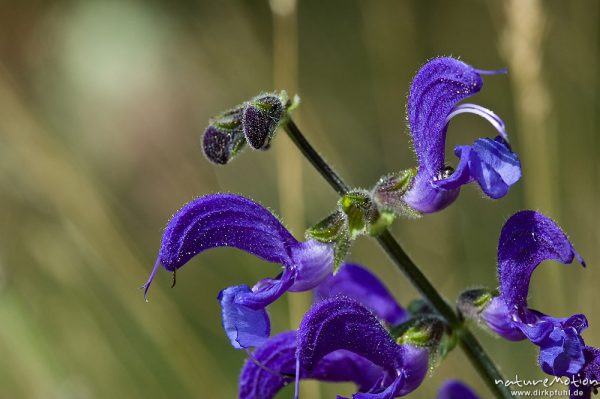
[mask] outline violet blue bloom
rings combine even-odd
[[[580,334],[587,326],[587,318],[583,315],[579,314],[566,318],[555,318],[529,308],[527,302],[530,281],[532,273],[539,264],[547,260],[555,260],[565,264],[571,264],[575,258],[585,267],[583,259],[575,250],[570,241],[557,224],[543,214],[533,211],[522,211],[515,214],[505,223],[499,239],[498,258],[499,296],[494,297],[487,303],[480,316],[494,332],[507,339],[515,341],[528,339],[540,348],[539,363],[544,372],[556,376],[569,376],[577,373],[584,366],[584,343]]]
[[[347,297],[337,296],[316,303],[305,316],[300,325],[297,336],[297,358],[299,369],[311,372],[318,369],[320,362],[331,354],[341,350],[348,351],[367,359],[381,369],[377,382],[366,391],[361,391],[353,395],[353,399],[389,399],[405,395],[411,392],[421,384],[428,371],[429,352],[427,348],[415,346],[411,344],[397,344],[375,315],[368,309],[355,300]]]
[[[353,398],[388,398],[407,393],[418,386],[426,374],[428,366],[428,350],[410,345],[397,345],[380,323],[379,319],[391,325],[397,325],[410,319],[408,313],[399,305],[381,282],[364,267],[345,263],[334,276],[330,276],[315,289],[315,299],[318,303],[307,315],[301,326],[298,334],[305,334],[296,342],[297,333],[291,331],[274,336],[252,353],[243,368],[240,378],[240,398],[273,398],[281,388],[294,381],[297,368],[297,379],[315,379],[323,381],[347,381],[356,383],[359,392]],[[330,310],[343,308],[348,304],[352,305],[345,309],[346,314],[334,313],[342,317],[340,331],[332,331],[330,322],[323,323],[323,334],[318,337],[317,343],[323,344],[323,339],[338,340],[345,347],[331,350],[326,354],[319,353],[319,359],[312,359],[309,368],[295,356],[300,353],[306,353],[306,349],[295,349],[305,347],[306,333],[319,326],[312,324],[316,319],[328,321],[327,314]],[[359,324],[353,325],[344,321],[344,317],[352,316],[356,315]],[[377,352],[383,347],[389,354],[379,358]],[[367,328],[363,330],[359,320],[366,318]],[[347,345],[352,340],[356,341],[356,345]]]
[[[160,265],[173,273],[198,254],[209,249],[219,247],[232,247],[240,249],[266,261],[280,264],[284,270],[276,277],[264,279],[251,288],[245,284],[224,289],[218,297],[222,307],[222,318],[223,326],[234,348],[247,348],[262,344],[270,334],[270,324],[265,308],[287,291],[296,292],[312,289],[333,272],[333,249],[331,245],[312,240],[298,242],[272,213],[259,204],[242,196],[231,194],[212,194],[191,201],[175,214],[165,229],[157,262],[144,288],[145,296]]]
[[[480,91],[483,84],[481,74],[498,74],[506,71],[484,71],[476,69],[454,58],[444,57],[431,60],[421,68],[413,80],[408,99],[408,120],[419,165],[418,172],[414,178],[410,187],[403,195],[402,201],[415,210],[421,213],[432,213],[443,209],[452,203],[457,198],[461,186],[476,181],[486,196],[496,200],[506,195],[510,187],[520,179],[521,175],[520,161],[510,148],[503,121],[491,111],[478,105],[470,104],[456,104]],[[445,165],[445,146],[448,123],[455,116],[462,113],[472,113],[488,120],[499,131],[499,136],[494,139],[484,138],[478,139],[471,145],[459,145],[453,150],[459,161],[455,171]]]
[[[442,386],[438,392],[436,399],[480,399],[468,386],[457,380],[447,380]]]

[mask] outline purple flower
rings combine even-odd
[[[478,105],[470,104],[457,105],[460,101],[477,93],[483,87],[482,74],[502,73],[505,71],[484,71],[478,70],[454,58],[444,57],[431,60],[421,68],[413,80],[408,99],[408,120],[419,165],[418,171],[407,190],[396,205],[392,201],[382,206],[399,207],[404,204],[421,213],[432,213],[443,209],[449,205],[457,198],[461,186],[476,181],[487,196],[495,200],[506,195],[511,185],[515,184],[521,176],[520,160],[511,150],[502,120],[491,111]],[[500,135],[494,139],[483,138],[477,140],[470,146],[456,146],[454,153],[460,158],[455,171],[445,164],[445,149],[446,133],[449,121],[455,116],[462,113],[473,113],[486,119],[497,129]]]
[[[555,318],[529,308],[527,302],[527,298],[531,274],[540,263],[547,260],[555,260],[568,265],[575,259],[585,266],[584,261],[555,222],[540,213],[533,211],[522,211],[515,214],[505,223],[499,239],[498,258],[499,295],[495,296],[482,290],[476,290],[482,295],[473,295],[473,292],[463,294],[458,304],[465,313],[472,313],[473,303],[478,302],[478,315],[491,329],[504,338],[514,341],[528,339],[540,348],[539,364],[546,373],[557,376],[569,376],[577,373],[584,366],[584,343],[580,333],[588,326],[586,317],[580,314],[565,318]],[[464,301],[471,302],[465,305]]]
[[[305,316],[299,327],[297,339],[297,356],[299,368],[310,372],[318,367],[320,361],[331,354],[341,350],[348,351],[367,359],[381,369],[380,378],[368,391],[355,394],[352,399],[387,399],[405,395],[411,392],[419,386],[427,373],[428,368],[429,352],[427,348],[407,343],[398,345],[373,313],[354,299],[341,296],[336,296],[317,303]]]
[[[271,398],[287,384],[293,382],[295,374],[298,379],[315,379],[323,381],[350,381],[356,384],[359,392],[352,397],[356,399],[375,399],[390,398],[406,394],[419,386],[428,371],[429,349],[411,344],[398,345],[377,318],[395,326],[409,320],[408,313],[400,307],[382,283],[366,269],[358,265],[344,264],[336,275],[331,276],[315,288],[315,300],[317,304],[307,313],[297,333],[287,332],[273,337],[254,351],[244,365],[240,378],[240,398]]]
[[[234,194],[213,194],[191,201],[175,214],[165,229],[157,262],[144,288],[145,296],[160,265],[173,273],[188,262],[191,258],[208,249],[219,247],[234,247],[250,253],[261,259],[282,265],[283,269],[280,275],[260,281],[253,288],[243,285],[230,287],[222,291],[218,298],[222,306],[223,326],[233,346],[237,348],[245,348],[261,344],[269,335],[270,327],[265,308],[287,291],[306,291],[316,286],[333,272],[333,250],[331,245],[312,240],[298,242],[271,212],[252,200]]]
[[[436,399],[480,399],[471,389],[461,382],[457,380],[447,380],[442,386],[438,392]]]

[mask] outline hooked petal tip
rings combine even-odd
[[[151,284],[155,276],[159,266],[160,266],[160,257],[156,262],[154,267],[146,283],[141,286],[140,289],[144,288],[144,301],[149,302],[147,298],[147,294]]]

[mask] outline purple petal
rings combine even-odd
[[[403,348],[395,343],[374,314],[356,301],[345,297],[335,297],[317,303],[308,311],[301,323],[298,332],[298,356],[301,366],[308,370],[312,370],[320,359],[330,353],[340,349],[348,350],[366,358],[382,368],[392,371],[402,366]]]
[[[540,263],[546,260],[556,260],[564,264],[570,264],[575,257],[584,265],[583,260],[575,250],[566,236],[555,222],[540,213],[533,211],[521,211],[513,215],[505,224],[500,235],[498,253],[498,270],[501,296],[510,310],[523,308],[527,307],[527,298],[531,274]]]
[[[506,195],[511,185],[515,184],[521,178],[521,169],[518,157],[510,149],[506,143],[501,137],[497,137],[494,141],[486,138],[477,140],[473,145],[469,160],[469,168],[471,176],[476,180],[486,195],[491,198],[496,199],[500,198]]]
[[[579,372],[585,363],[584,349],[585,345],[580,333],[589,326],[585,315],[578,314],[565,319],[554,318],[534,311],[529,311],[533,313],[537,313],[539,320],[536,324],[547,324],[551,326],[550,332],[538,333],[532,337],[530,332],[523,331],[528,337],[533,342],[540,347],[540,353],[539,360],[542,370],[548,374],[556,376],[570,376]]]
[[[572,399],[591,399],[591,394],[597,390],[600,385],[600,349],[593,347],[585,346],[584,351],[585,365],[582,369],[573,379],[577,381],[577,385],[571,383],[571,392],[576,391],[582,391],[584,396],[571,396]]]
[[[213,194],[193,200],[176,213],[167,226],[163,237],[158,261],[145,287],[147,292],[159,264],[169,271],[175,271],[196,255],[208,249],[219,247],[234,247],[250,253],[266,261],[278,263],[293,272],[293,284],[287,286],[295,291],[310,289],[321,282],[333,269],[333,250],[331,245],[312,241],[301,243],[296,240],[271,212],[252,200],[233,194]]]
[[[585,362],[583,353],[583,349],[585,345],[583,339],[577,332],[572,329],[556,329],[549,335],[548,340],[552,340],[552,344],[541,348],[539,358],[539,362],[542,369],[545,373],[556,376],[569,376],[575,374],[581,370]]]
[[[438,392],[436,399],[480,399],[471,389],[461,382],[457,380],[447,380],[442,386]]]
[[[396,374],[389,373],[387,377],[382,382],[381,387],[376,387],[365,393],[357,393],[352,399],[389,399],[407,395],[421,385],[429,369],[429,353],[427,349],[407,344],[401,346],[404,350],[403,357],[403,362],[405,366],[402,369],[396,370]]]
[[[251,291],[238,294],[235,299],[236,304],[242,305],[256,310],[263,308],[274,302],[290,288],[294,282],[294,271],[286,268],[283,273],[277,278],[273,279],[268,278],[260,281],[253,287]]]
[[[295,372],[295,367],[296,335],[294,331],[289,331],[274,336],[268,339],[264,345],[256,349],[252,355],[258,364],[251,359],[246,360],[240,375],[239,390],[239,399],[252,399],[259,398],[270,399],[274,397],[284,386],[293,381]]]
[[[565,319],[554,318],[534,310],[522,309],[518,312],[510,311],[501,297],[495,297],[486,307],[482,313],[482,318],[492,330],[504,338],[513,341],[518,341],[526,338],[540,348],[539,362],[541,367],[546,373],[556,376],[565,376],[572,375],[580,370],[584,363],[583,347],[584,343],[580,334],[587,326],[587,320],[584,315],[575,315]]]
[[[483,84],[481,77],[472,67],[458,60],[447,57],[432,59],[421,68],[413,80],[408,99],[408,118],[415,149],[418,158],[420,169],[419,173],[425,173],[431,178],[444,168],[444,159],[446,128],[446,119],[458,102],[477,93],[481,88]]]
[[[313,370],[318,362],[330,353],[340,350],[350,351],[367,359],[387,372],[379,385],[366,393],[357,394],[354,398],[371,398],[384,399],[406,394],[420,385],[427,373],[429,354],[427,348],[418,348],[409,344],[401,345],[396,344],[388,333],[382,326],[376,316],[354,299],[337,296],[317,303],[305,316],[298,331],[298,347],[297,356],[301,367],[307,370]]]
[[[296,275],[293,284],[290,289],[291,292],[298,292],[310,290],[324,281],[327,277],[332,275],[334,267],[334,252],[333,245],[324,243],[314,240],[309,240],[291,248],[291,256]]]
[[[500,297],[494,297],[486,307],[481,314],[482,319],[486,322],[490,329],[505,339],[512,341],[519,341],[525,339],[526,337],[522,331],[514,323],[512,314],[507,307],[505,301]]]
[[[218,299],[222,307],[222,321],[223,327],[233,346],[238,349],[260,346],[264,343],[269,336],[270,332],[270,322],[266,310],[262,309],[258,310],[253,310],[247,307],[235,303],[235,297],[241,293],[247,293],[251,291],[247,285],[228,287],[219,293]]]
[[[474,180],[478,182],[484,193],[490,198],[497,199],[506,195],[511,185],[515,184],[521,177],[520,160],[510,149],[507,144],[500,136],[494,140],[488,139],[479,139],[471,146],[457,146],[454,153],[461,158],[456,171],[452,175],[445,179],[435,181],[434,186],[449,190],[455,189]]]
[[[338,382],[351,381],[357,385],[359,391],[366,391],[372,388],[381,378],[384,373],[382,369],[363,357],[349,351],[343,350],[338,350],[327,355],[321,359],[310,373],[305,373],[311,377],[306,377],[323,381]]]
[[[188,203],[181,210],[176,213],[167,226],[163,238],[159,256],[161,263],[167,270],[172,271],[182,266],[194,256],[208,249],[219,247],[234,247],[245,251],[267,261],[284,265],[291,264],[288,248],[299,243],[287,230],[272,213],[259,204],[244,197],[232,194],[214,194],[199,198]]]
[[[363,393],[357,393],[353,395],[353,399],[391,399],[403,395],[400,393],[405,383],[405,377],[403,373],[399,373],[392,383],[388,385],[381,389],[373,390],[369,392]]]
[[[391,325],[396,325],[406,321],[409,317],[408,313],[401,307],[380,280],[367,269],[358,265],[345,263],[335,275],[331,276],[315,288],[315,301],[319,301],[340,295],[349,297],[356,300],[368,308],[378,317]]]
[[[248,359],[245,363],[240,376],[239,399],[272,399],[280,389],[289,383],[293,382],[295,372],[296,334],[293,330],[273,336],[262,346],[256,349],[252,355],[253,359]],[[369,390],[381,377],[382,369],[365,359],[353,353],[344,350],[331,353],[320,360],[312,371],[302,370],[300,374],[301,379],[315,379],[323,381],[338,382],[347,381],[356,383],[361,391]]]
[[[403,364],[402,373],[404,376],[405,380],[402,387],[397,391],[399,395],[405,395],[413,391],[421,385],[429,370],[429,352],[426,348],[414,346],[410,344],[402,345],[403,350]]]
[[[414,178],[410,189],[404,194],[403,199],[406,204],[416,211],[423,213],[433,213],[444,209],[455,201],[460,192],[459,188],[451,189],[446,189],[438,186],[436,182],[437,176],[433,177],[423,173],[419,172]],[[443,177],[440,174],[440,179]],[[460,184],[456,186],[461,187]]]

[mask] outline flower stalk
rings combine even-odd
[[[453,309],[443,298],[427,278],[410,258],[386,227],[376,238],[378,242],[401,272],[408,278],[411,283],[419,292],[447,322],[452,328],[458,338],[461,347],[475,368],[494,394],[496,398],[503,399],[513,398],[510,389],[501,384],[495,384],[496,380],[504,380],[499,371],[474,336],[462,322]],[[282,125],[287,134],[302,153],[335,191],[341,196],[345,195],[351,190],[342,179],[309,143],[293,120],[288,116]]]

